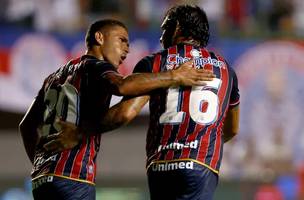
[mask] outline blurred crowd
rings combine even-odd
[[[304,35],[304,14],[302,11],[304,8],[304,1],[300,0],[186,0],[87,0],[1,0],[0,19],[1,24],[10,24],[28,27],[41,31],[70,32],[82,30],[92,21],[101,17],[111,17],[121,19],[131,28],[140,29],[149,29],[158,27],[166,9],[174,4],[183,3],[190,3],[199,5],[205,9],[211,22],[212,31],[221,35],[236,36],[248,36],[289,35],[300,37]]]

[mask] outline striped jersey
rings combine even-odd
[[[43,136],[47,136],[59,132],[61,127],[56,124],[56,118],[60,118],[65,121],[71,122],[78,126],[86,126],[87,123],[97,127],[100,122],[101,117],[108,111],[111,98],[111,84],[103,75],[109,72],[117,72],[114,66],[104,61],[99,60],[93,56],[85,55],[71,61],[46,78],[42,87],[38,94],[37,99],[43,106],[43,124],[41,130]],[[45,141],[41,140],[36,150],[32,175],[33,180],[42,176],[51,175],[94,184],[96,173],[96,160],[99,149],[100,141],[100,135],[94,132],[83,136],[82,142],[72,149],[55,154],[45,152],[42,147]]]
[[[155,90],[150,93],[150,120],[148,132],[146,140],[147,168],[151,167],[154,164],[184,161],[171,168],[185,168],[188,162],[190,162],[205,166],[217,173],[220,167],[223,150],[222,128],[226,113],[229,108],[239,105],[239,95],[237,78],[235,72],[222,57],[206,49],[189,45],[180,44],[144,58],[136,65],[134,72],[160,72],[174,69],[188,60],[193,59],[194,67],[212,70],[216,77],[204,86],[182,87],[171,87],[167,89],[159,89]],[[168,169],[169,166],[164,166],[164,170]]]

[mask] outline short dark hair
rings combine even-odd
[[[209,39],[209,24],[207,16],[204,10],[197,6],[191,5],[178,5],[173,7],[168,10],[165,16],[165,19],[168,15],[169,19],[170,19],[175,21],[175,25],[178,21],[180,27],[181,35],[187,38],[187,37],[191,37],[195,40],[200,42],[202,46],[207,46]]]
[[[100,31],[110,27],[119,26],[127,30],[128,30],[124,23],[123,23],[120,21],[112,19],[104,19],[102,20],[98,20],[91,24],[87,31],[85,39],[87,48],[89,49],[92,48],[93,45],[97,45],[98,44],[95,38],[95,33],[98,31]]]

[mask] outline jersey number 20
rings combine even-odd
[[[60,117],[64,116],[66,117],[65,121],[68,121],[76,124],[78,110],[77,109],[78,97],[77,90],[71,84],[67,83],[64,83],[59,90],[54,89],[50,89],[46,92],[45,97],[45,101],[47,105],[47,108],[44,113],[44,120],[45,124],[42,128],[42,134],[47,136],[50,132],[52,126],[58,131],[60,131],[60,127],[56,125],[56,117]]]

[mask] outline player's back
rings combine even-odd
[[[234,70],[229,67],[224,59],[220,56],[203,48],[180,44],[169,48],[154,55],[153,60],[153,72],[164,71],[170,70],[192,58],[194,62],[194,67],[212,70],[217,77],[203,86],[183,87],[172,87],[166,90],[156,90],[151,93],[150,104],[150,123],[147,138],[147,165],[156,171],[168,171],[178,169],[193,168],[194,164],[203,165],[218,173],[222,155],[222,147],[223,143],[222,136],[222,128],[225,115],[231,101],[230,97],[233,84]]]
[[[112,66],[91,56],[86,55],[71,61],[66,65],[62,67],[46,79],[39,95],[43,96],[45,106],[44,113],[42,131],[42,136],[47,136],[58,132],[62,129],[56,122],[57,118],[70,122],[78,126],[82,126],[86,122],[94,125],[108,109],[110,103],[111,95],[107,91],[108,88],[100,77],[108,70],[114,70]],[[72,149],[54,154],[46,152],[41,146],[46,142],[41,140],[36,151],[33,171],[32,174],[33,179],[48,175],[64,177],[70,179],[74,179],[94,184],[96,172],[96,158],[100,142],[100,134],[89,134],[84,136],[82,142]]]

